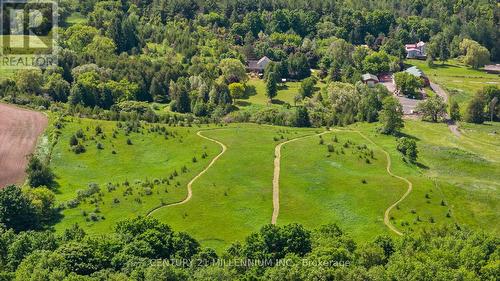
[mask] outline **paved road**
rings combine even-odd
[[[447,105],[449,101],[449,97],[446,91],[439,85],[432,82],[430,82],[430,86],[433,91],[439,96],[442,97]],[[450,130],[455,136],[460,137],[462,135],[459,129],[457,123],[449,119],[451,118],[447,112],[445,116],[447,124]]]
[[[411,99],[403,96],[399,96],[395,94],[396,89],[394,83],[391,81],[383,81],[385,82],[381,82],[390,92],[394,94],[394,96],[398,99],[403,107],[403,111],[405,115],[412,115],[415,111],[416,106],[417,106],[420,101],[420,100]]]

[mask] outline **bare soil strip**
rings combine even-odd
[[[279,144],[275,148],[274,170],[273,183],[273,213],[271,223],[276,224],[279,215],[280,205],[280,190],[279,183],[281,167],[281,148],[285,145],[289,143],[308,138],[316,136],[320,136],[331,132],[327,131],[319,134],[306,136],[293,139],[287,141]]]
[[[211,138],[207,137],[203,135],[202,134],[203,131],[198,131],[197,134],[200,137],[216,143],[220,145],[222,147],[222,151],[214,158],[212,160],[207,167],[193,178],[187,185],[187,193],[188,191],[187,197],[183,200],[179,202],[159,206],[151,210],[146,216],[150,216],[156,212],[164,208],[176,206],[185,204],[191,200],[193,195],[192,188],[193,183],[210,169],[222,155],[226,152],[227,148],[223,143]]]
[[[0,103],[0,189],[11,184],[22,184],[25,177],[25,168],[27,164],[27,155],[33,153],[38,139],[48,125],[47,117],[42,113],[24,109],[10,105]]]

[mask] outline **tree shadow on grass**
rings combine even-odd
[[[395,135],[395,137],[400,138],[404,137],[415,140],[416,141],[420,141],[421,139],[415,136],[407,134],[403,132],[397,132]]]
[[[48,221],[47,222],[48,227],[51,229],[53,229],[54,226],[59,223],[63,220],[64,216],[61,212],[62,212],[62,209],[56,209],[51,216],[50,220]]]
[[[238,106],[247,107],[245,106],[250,106],[251,104],[250,102],[242,100],[237,100],[236,102],[235,100],[235,105]]]
[[[415,163],[416,166],[421,169],[425,170],[429,170],[430,168],[424,164],[423,164],[419,162]]]
[[[253,85],[249,85],[247,84],[245,88],[245,97],[248,98],[252,96],[258,95],[257,94],[256,87]]]
[[[278,84],[277,90],[278,89],[280,91],[284,90],[288,90],[289,88],[289,86],[285,84]]]
[[[287,102],[285,102],[281,100],[276,99],[272,99],[271,102],[273,104],[282,105],[286,103]]]
[[[50,190],[56,194],[61,194],[60,189],[59,191],[60,185],[56,180],[59,178],[56,176],[55,175],[55,179],[49,184],[47,186]]]

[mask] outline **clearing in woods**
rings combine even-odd
[[[115,222],[124,218],[147,214],[156,209],[151,215],[179,230],[187,232],[207,246],[221,251],[235,241],[241,240],[264,225],[270,223],[273,216],[273,165],[277,146],[289,140],[298,139],[280,147],[279,216],[276,221],[279,225],[297,222],[313,228],[327,223],[337,223],[358,241],[368,241],[380,234],[394,234],[384,223],[384,214],[390,206],[388,217],[390,225],[403,234],[430,225],[464,225],[477,228],[487,227],[491,231],[498,234],[498,227],[491,227],[491,222],[498,221],[498,171],[498,152],[494,151],[499,138],[491,135],[499,127],[463,126],[463,137],[457,138],[447,129],[446,124],[434,124],[408,120],[404,131],[407,135],[416,139],[420,152],[419,165],[411,165],[404,162],[396,148],[396,137],[377,134],[375,124],[360,124],[341,129],[334,129],[318,136],[324,129],[304,129],[246,124],[235,124],[223,127],[208,126],[172,127],[165,125],[124,122],[119,123],[66,117],[59,140],[53,151],[51,165],[56,173],[58,185],[57,196],[60,203],[70,203],[63,212],[64,218],[55,227],[59,232],[77,222],[92,235],[109,231]],[[84,136],[78,140],[87,148],[83,154],[75,154],[69,147],[69,138],[80,130]],[[400,204],[394,205],[408,190],[408,183],[387,173],[387,154],[392,159],[391,172],[413,182],[413,190]],[[178,202],[184,204],[160,208]],[[98,126],[102,129],[102,134],[95,131]],[[192,189],[189,197],[188,184]]]

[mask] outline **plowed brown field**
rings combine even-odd
[[[25,176],[25,169],[27,162],[27,156],[34,151],[38,137],[44,130],[48,123],[47,117],[41,113],[20,108],[13,106],[0,103],[0,188],[10,184],[17,184],[22,183]]]

